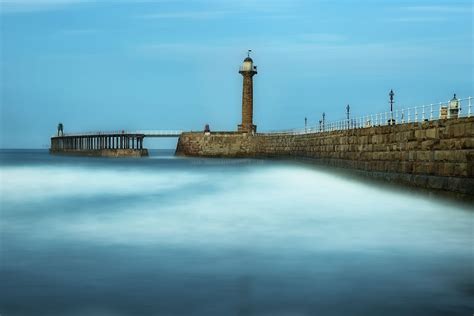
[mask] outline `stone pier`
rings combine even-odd
[[[355,170],[366,175],[425,188],[456,192],[474,196],[474,117],[467,118],[443,119],[420,123],[408,123],[389,126],[378,126],[326,132],[291,135],[285,134],[259,134],[234,132],[184,133],[179,138],[176,155],[200,157],[219,157],[232,158],[237,157],[302,159],[329,166]]]

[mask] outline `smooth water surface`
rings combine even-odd
[[[474,312],[473,250],[473,205],[457,203],[341,175],[328,169],[302,164],[241,159],[235,160],[177,158],[170,152],[152,152],[152,157],[140,159],[118,159],[52,156],[45,151],[3,151],[1,155],[0,254],[0,315],[18,315],[470,315]]]

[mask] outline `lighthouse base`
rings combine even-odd
[[[252,124],[239,124],[238,127],[238,132],[251,132],[255,133],[257,130],[257,126]]]

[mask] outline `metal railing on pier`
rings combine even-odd
[[[133,131],[127,130],[117,130],[113,131],[97,131],[85,132],[69,133],[65,133],[61,136],[68,137],[73,136],[77,137],[84,136],[95,136],[116,135],[116,136],[123,135],[142,135],[146,137],[177,137],[184,131],[178,130],[137,130]],[[53,135],[54,138],[58,135]]]
[[[145,137],[168,137],[166,136],[173,137],[178,136],[182,134],[184,132],[181,130],[138,130],[137,132],[145,135]]]
[[[468,97],[461,99],[453,99],[449,101],[398,109],[391,111],[384,112],[361,116],[348,118],[336,121],[327,121],[321,120],[318,125],[309,126],[302,128],[289,129],[285,130],[276,130],[257,133],[260,135],[295,135],[328,132],[364,128],[378,126],[382,126],[395,125],[409,123],[426,122],[441,119],[453,119],[473,116],[474,114],[472,107],[472,97]]]

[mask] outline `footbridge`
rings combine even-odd
[[[136,132],[143,134],[145,138],[146,137],[161,137],[159,138],[166,137],[178,137],[184,132],[181,130],[141,130]]]

